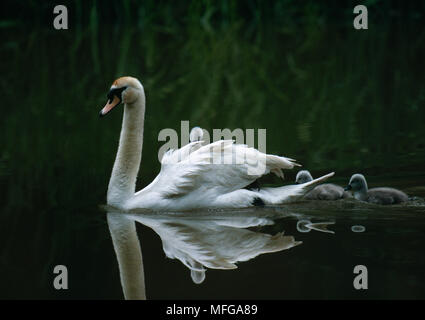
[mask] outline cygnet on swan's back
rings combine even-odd
[[[191,129],[189,137],[190,142],[201,141],[203,137],[203,132],[202,128],[196,126]]]

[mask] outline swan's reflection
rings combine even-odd
[[[134,221],[128,218],[124,215],[118,212],[109,212],[107,216],[107,220],[119,266],[121,283],[125,299],[135,299],[142,300],[146,299],[145,285],[142,255]]]
[[[295,240],[293,236],[287,236],[280,232],[274,235],[264,233],[247,228],[262,226],[273,224],[273,219],[282,218],[282,213],[253,210],[232,211],[228,212],[191,212],[190,214],[162,213],[149,214],[147,213],[131,214],[113,211],[108,211],[108,222],[119,265],[122,285],[125,299],[146,299],[144,281],[142,257],[135,227],[135,221],[151,228],[160,236],[166,256],[172,259],[178,259],[189,268],[192,280],[196,283],[202,283],[205,279],[207,268],[216,269],[237,269],[236,263],[249,260],[261,254],[280,251],[288,249],[303,243]]]

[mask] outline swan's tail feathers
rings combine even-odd
[[[331,177],[334,176],[335,172],[332,172],[327,174],[308,182],[302,184],[294,185],[293,186],[298,189],[293,195],[292,200],[296,200],[298,198],[302,197],[318,185],[322,183]]]
[[[277,176],[283,179],[284,179],[284,175],[282,169],[291,169],[295,166],[302,166],[294,161],[297,161],[295,160],[290,158],[277,156],[275,155],[268,155],[266,156],[266,160],[267,166],[271,167],[270,168],[270,172],[274,173]]]
[[[280,156],[273,155],[267,154],[266,160],[268,165],[272,168],[291,169],[295,166],[302,166],[294,161],[297,161],[293,159]]]
[[[317,185],[323,182],[334,175],[334,172],[328,174],[303,184],[298,184],[288,185],[276,188],[264,188],[257,192],[266,205],[278,205],[280,204],[294,202],[301,198],[308,192],[314,188]]]
[[[276,169],[271,169],[270,172],[274,174],[278,177],[282,179],[284,179],[284,174],[282,170],[283,169],[278,168],[274,168]]]

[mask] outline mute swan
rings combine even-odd
[[[349,197],[348,193],[343,190],[345,189],[335,184],[325,183],[327,184],[322,184],[316,187],[305,195],[303,199],[312,200],[336,200]],[[297,173],[295,182],[298,184],[308,182],[313,180],[312,176],[308,170],[302,170]]]
[[[385,188],[373,188],[369,190],[367,184],[365,177],[361,174],[354,174],[351,178],[348,185],[344,190],[352,190],[354,193],[354,197],[358,200],[364,201],[372,203],[386,205],[391,204],[395,204],[407,201],[408,197],[405,193],[397,189],[384,187]]]
[[[280,204],[296,200],[317,184],[329,178],[333,173],[324,176],[307,183],[276,188],[268,188],[257,191],[242,189],[263,175],[272,172],[278,176],[283,177],[282,169],[292,169],[296,164],[293,159],[262,153],[254,148],[250,148],[244,145],[234,144],[232,140],[221,140],[202,147],[202,141],[192,142],[177,150],[169,150],[162,158],[160,172],[153,182],[143,189],[135,193],[135,185],[141,159],[145,108],[145,93],[142,85],[135,77],[121,77],[114,81],[107,96],[109,100],[99,114],[102,118],[123,101],[124,113],[118,149],[109,183],[107,195],[107,204],[126,210],[137,208],[141,208],[157,210],[188,210],[198,208],[232,208],[247,207],[259,204]]]

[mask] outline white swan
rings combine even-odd
[[[282,169],[292,169],[296,164],[293,159],[262,153],[254,148],[250,148],[245,145],[235,144],[230,140],[221,140],[202,147],[202,141],[193,142],[177,150],[169,150],[162,158],[160,172],[153,182],[135,194],[135,185],[141,159],[145,106],[145,93],[142,85],[136,78],[128,77],[123,77],[115,80],[108,94],[108,102],[100,112],[100,116],[104,116],[120,103],[124,101],[124,113],[119,145],[108,188],[107,197],[107,204],[126,210],[137,208],[143,208],[157,210],[186,210],[198,208],[236,208],[253,206],[255,204],[280,204],[296,200],[317,184],[329,178],[333,173],[300,185],[293,185],[276,188],[268,188],[257,191],[242,189],[263,175],[272,172],[278,176],[283,177]]]

